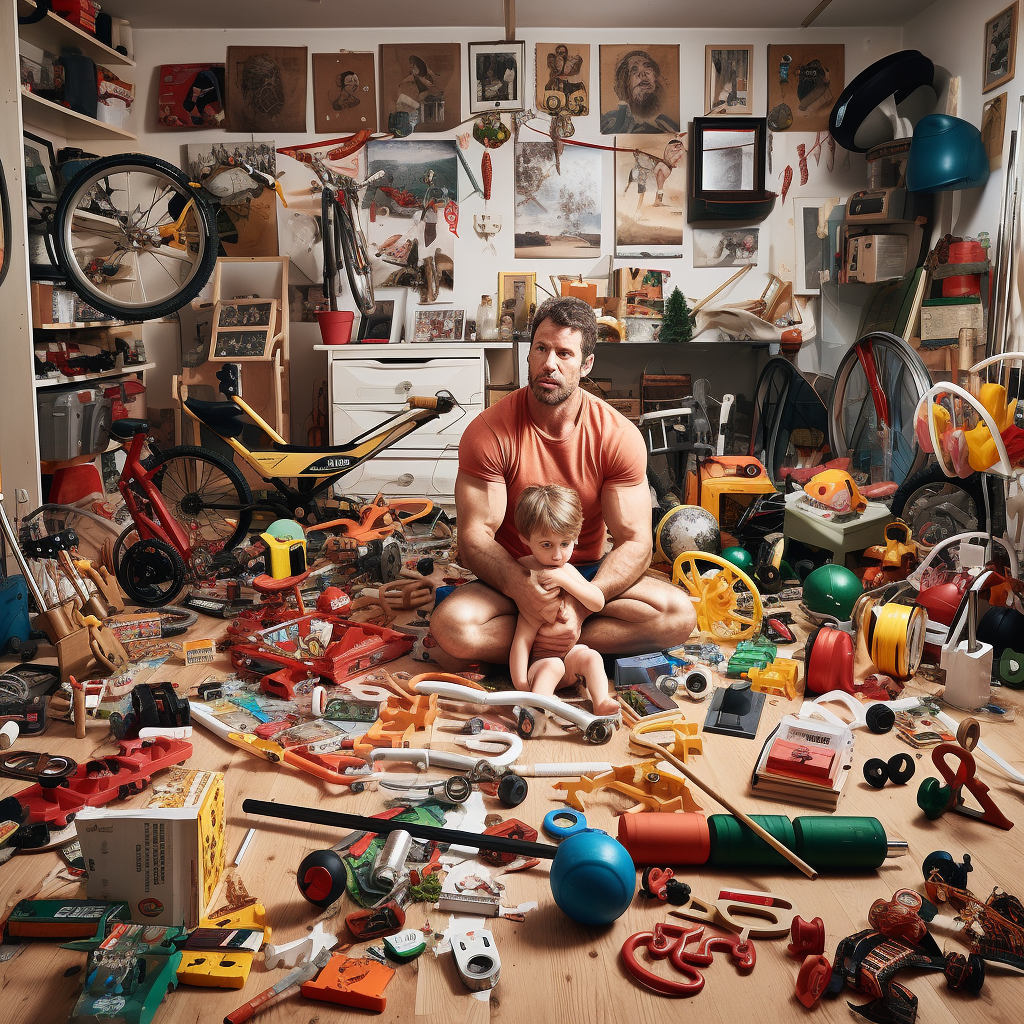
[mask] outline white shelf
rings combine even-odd
[[[34,325],[35,330],[55,331],[77,329],[103,328],[106,327],[112,328],[125,326],[125,322],[120,320],[105,320],[101,321],[80,322],[60,323],[54,323]]]
[[[95,36],[81,29],[50,11],[43,20],[30,25],[19,25],[19,37],[44,51],[59,53],[60,47],[74,47],[80,50],[98,63],[105,65],[136,66],[134,61],[98,40]],[[24,0],[32,6],[36,6],[33,0]]]
[[[156,363],[151,362],[126,366],[96,373],[89,373],[74,377],[66,377],[62,375],[52,377],[35,379],[34,383],[35,389],[41,389],[70,384],[87,384],[91,381],[125,376],[156,368]]]
[[[137,141],[137,136],[124,130],[71,110],[41,97],[22,86],[23,112],[25,124],[42,128],[69,139],[107,139]]]

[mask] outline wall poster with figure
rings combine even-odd
[[[521,110],[524,106],[524,97],[522,77],[525,69],[525,42],[509,41],[502,43],[468,43],[470,77],[469,88],[469,109],[471,114],[495,110]]]
[[[679,132],[680,117],[679,45],[601,44],[600,49],[600,134],[662,134]]]
[[[265,132],[306,133],[307,61],[307,47],[243,46],[228,46],[225,75],[228,128],[234,132]]]
[[[637,255],[641,252],[675,254],[682,243],[687,194],[686,147],[684,135],[636,135],[615,137],[615,247],[617,256]]]
[[[339,53],[313,53],[312,58],[314,114],[314,131],[325,133],[375,131],[377,127],[376,85],[373,52],[345,52]]]
[[[773,131],[828,132],[830,114],[845,85],[845,44],[802,43],[781,45],[771,44],[768,48],[768,127]]]
[[[753,93],[751,73],[754,47],[750,45],[729,47],[708,45],[705,49],[705,115],[748,115],[752,113],[753,103]]]
[[[443,132],[456,128],[462,120],[461,103],[461,46],[457,43],[412,43],[408,44],[381,44],[379,57],[381,129],[402,137],[414,132]]]
[[[565,113],[575,116],[587,116],[590,112],[589,96],[590,80],[590,44],[558,42],[560,43],[536,43],[536,109],[552,116]]]

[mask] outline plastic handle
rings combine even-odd
[[[410,396],[408,399],[409,406],[413,408],[436,409],[438,405],[438,400],[436,397]]]

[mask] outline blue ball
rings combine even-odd
[[[618,919],[630,905],[636,887],[636,870],[632,860],[624,847],[607,833],[595,830],[588,830],[573,835],[562,842],[552,864],[550,875],[550,884],[555,903],[568,916],[582,925],[606,925]]]

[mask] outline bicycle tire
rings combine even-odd
[[[170,638],[184,634],[193,625],[198,621],[198,613],[182,606],[172,605],[166,605],[160,608],[161,638]]]
[[[68,183],[56,207],[53,236],[58,260],[75,292],[98,311],[126,321],[156,319],[173,313],[198,295],[212,273],[217,258],[218,235],[214,213],[183,173],[168,163],[145,154],[128,154],[92,161]],[[180,248],[159,235],[159,230],[172,224],[185,207]]]
[[[322,214],[321,218],[323,245],[323,286],[324,296],[327,300],[329,309],[336,310],[338,297],[341,291],[340,265],[339,261],[342,257],[342,250],[340,222],[341,218],[339,206],[334,194],[326,187],[322,192]]]
[[[230,551],[248,531],[252,518],[252,495],[247,481],[235,465],[216,453],[200,447],[183,445],[166,449],[148,465],[148,471],[168,506],[168,510],[190,535],[193,547],[220,545],[219,550]],[[189,466],[203,464],[209,468],[189,474]],[[237,512],[237,519],[211,513]],[[228,506],[223,508],[208,508],[210,504]]]
[[[932,461],[920,470],[907,478],[894,494],[891,506],[892,515],[907,522],[911,529],[913,540],[926,552],[950,536],[965,532],[988,531],[993,527],[986,520],[983,484],[980,476],[976,475],[963,479],[946,477],[941,467]]]
[[[132,522],[118,535],[111,549],[111,567],[115,573],[124,556],[125,552],[141,540],[136,526]]]
[[[344,203],[340,205],[340,232],[345,261],[345,268],[354,301],[362,313],[367,315],[373,313],[376,307],[372,283],[372,273],[364,235],[361,230],[358,219],[358,208],[347,193]]]
[[[186,566],[180,555],[172,545],[160,539],[151,538],[139,542],[128,549],[116,571],[118,582],[125,594],[134,602],[144,607],[159,607],[173,601],[185,584]]]

